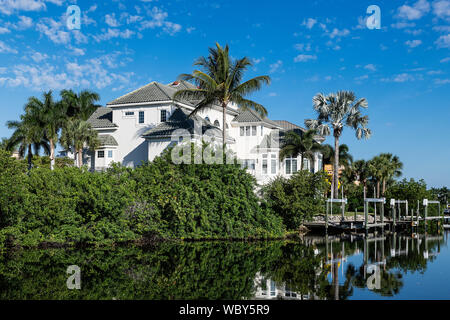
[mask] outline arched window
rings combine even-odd
[[[214,122],[214,126],[219,127],[220,129],[220,124],[218,120],[215,120]]]

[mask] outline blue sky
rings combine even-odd
[[[18,119],[28,96],[40,96],[43,90],[52,89],[57,92],[65,88],[94,90],[100,94],[102,104],[152,81],[170,83],[181,73],[191,73],[193,61],[217,42],[230,45],[232,57],[249,56],[255,63],[246,76],[269,74],[273,82],[252,97],[267,107],[271,119],[285,119],[303,126],[304,118],[313,117],[312,98],[318,92],[328,93],[340,90],[353,90],[358,97],[365,97],[369,103],[368,113],[373,136],[369,141],[357,141],[352,130],[346,129],[341,140],[349,145],[355,159],[368,159],[381,152],[390,152],[399,155],[404,164],[404,177],[425,178],[430,186],[447,186],[450,179],[449,123],[450,119],[450,0],[386,1],[255,1],[249,0],[205,1],[163,0],[130,1],[0,0],[0,138],[12,134],[5,126],[5,121]],[[81,30],[69,30],[66,25],[66,9],[73,3],[81,8]],[[381,10],[381,29],[367,29],[365,21],[369,5],[378,5]]]

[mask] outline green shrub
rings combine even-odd
[[[278,177],[262,189],[264,199],[266,199],[268,205],[277,215],[281,216],[288,230],[296,230],[305,221],[310,219],[315,215],[323,213],[325,202],[324,193],[327,187],[327,184],[323,173],[318,173],[314,174],[307,171],[298,171],[289,179]]]

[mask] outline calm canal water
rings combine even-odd
[[[190,243],[174,244],[164,243],[151,248],[124,247],[105,250],[94,249],[84,250],[65,249],[23,250],[8,252],[0,257],[0,299],[315,299],[450,299],[450,251],[447,244],[448,232],[440,235],[424,235],[385,237],[381,236],[367,240],[353,238],[344,239],[337,237],[307,237],[302,241],[280,241],[248,243],[226,242]],[[79,266],[81,274],[81,290],[69,290],[66,283],[68,278],[67,269],[71,264]]]

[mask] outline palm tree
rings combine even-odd
[[[402,175],[403,163],[400,161],[398,156],[393,155],[390,153],[383,153],[379,156],[384,158],[386,163],[386,167],[384,169],[384,173],[382,183],[382,195],[384,196],[386,189],[386,182],[393,178],[397,178],[401,176]]]
[[[320,151],[321,147],[319,143],[314,140],[314,138],[316,135],[315,130],[308,130],[300,135],[293,131],[288,131],[284,137],[283,146],[280,151],[280,159],[282,160],[289,156],[297,157],[300,154],[302,159],[300,167],[303,171],[303,159],[308,158],[313,164],[314,160],[314,156],[315,152]]]
[[[227,44],[224,49],[216,42],[216,48],[209,48],[209,57],[201,57],[196,60],[193,66],[200,66],[203,70],[196,70],[191,74],[183,74],[179,76],[181,80],[192,81],[197,85],[197,89],[190,89],[180,90],[175,93],[174,99],[183,99],[191,101],[199,101],[192,112],[191,116],[215,103],[222,107],[223,117],[222,129],[223,147],[225,152],[226,138],[226,116],[227,108],[229,103],[236,103],[241,109],[251,108],[257,111],[263,116],[267,116],[267,110],[260,104],[244,97],[260,89],[263,84],[270,84],[270,76],[259,76],[243,82],[242,81],[243,76],[248,67],[252,65],[250,59],[246,57],[236,60],[232,59],[229,54],[229,47]]]
[[[367,181],[370,176],[370,172],[368,162],[364,160],[358,160],[352,163],[352,169],[355,175],[357,181],[364,185],[363,186],[364,198],[366,198],[366,193]]]
[[[8,143],[8,139],[4,137],[2,138],[1,139],[0,144],[0,148],[1,150],[5,150],[10,151],[7,149]]]
[[[64,125],[63,130],[61,136],[61,142],[64,147],[68,149],[72,149],[74,154],[74,161],[78,163],[78,167],[81,168],[82,166],[82,154],[83,150],[86,145],[89,149],[94,150],[99,145],[98,134],[96,130],[92,129],[91,125],[85,121],[78,119],[70,120]]]
[[[330,94],[326,97],[321,93],[313,97],[313,106],[318,114],[317,119],[309,119],[305,120],[305,125],[310,129],[317,130],[318,134],[323,136],[330,135],[332,129],[335,142],[335,155],[333,172],[334,190],[334,196],[337,197],[338,189],[339,144],[339,140],[345,125],[355,130],[357,139],[365,138],[369,138],[371,134],[371,130],[367,128],[368,120],[368,116],[363,116],[361,112],[361,108],[367,108],[368,104],[365,98],[357,100],[355,94],[349,91],[340,91],[335,94]]]
[[[50,148],[50,154],[51,170],[54,170],[55,160],[55,150],[58,139],[58,133],[64,124],[66,119],[65,114],[65,109],[62,103],[54,101],[52,91],[48,91],[43,93],[43,99],[41,100],[35,97],[30,97],[25,109],[29,116],[34,118],[34,119],[43,130],[46,138],[49,142]]]
[[[45,138],[45,134],[36,119],[26,114],[21,116],[21,121],[8,121],[6,126],[10,129],[15,129],[6,146],[7,150],[11,150],[18,147],[19,156],[22,158],[27,154],[28,162],[28,170],[31,170],[33,153],[38,154],[41,147],[43,148],[46,154],[50,154],[50,148],[48,142]]]
[[[68,117],[82,120],[87,121],[93,113],[99,106],[95,102],[99,101],[101,97],[97,93],[86,90],[81,91],[79,94],[76,93],[72,90],[62,90],[60,94],[62,98],[62,102],[66,110]]]
[[[346,144],[342,144],[339,149],[339,155],[338,157],[339,167],[344,166],[345,168],[350,167],[353,161],[353,157],[352,156],[349,152],[349,148]],[[324,163],[329,164],[333,164],[334,167],[335,159],[335,154],[334,149],[331,145],[327,144],[321,145],[320,151],[323,155]]]
[[[386,174],[386,169],[388,165],[387,161],[384,157],[378,156],[373,157],[368,163],[368,166],[370,174],[373,179],[376,183],[376,197],[379,198],[380,196],[380,185],[384,178]]]

